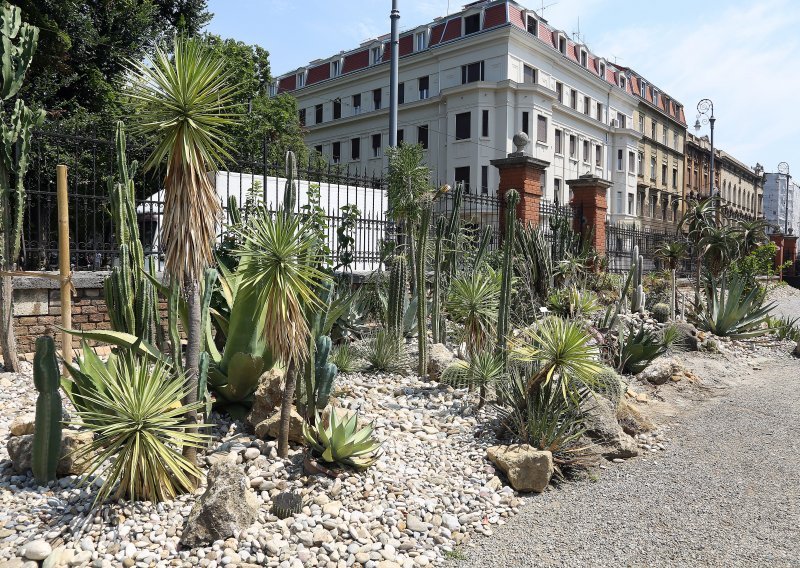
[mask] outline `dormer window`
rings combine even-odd
[[[481,14],[477,13],[463,18],[464,26],[464,35],[467,35],[479,32],[480,30],[480,20]]]
[[[587,59],[587,52],[581,48],[580,53],[580,62],[582,66],[587,67],[588,60]]]
[[[378,64],[382,62],[383,52],[383,45],[375,47],[372,47],[370,51],[372,64]]]
[[[605,63],[604,62],[600,62],[599,65],[599,74],[601,77],[605,77],[606,67]]]
[[[305,86],[306,76],[306,71],[304,70],[297,74],[297,81],[296,79],[297,88],[302,88]]]
[[[566,38],[562,35],[560,35],[558,39],[558,48],[559,50],[562,54],[566,54],[566,50],[567,46]]]
[[[419,52],[425,50],[428,45],[428,34],[427,30],[425,31],[419,32],[415,34],[415,51]]]
[[[646,98],[647,87],[647,83],[646,82],[642,80],[640,84],[640,93],[641,97]]]
[[[278,84],[273,82],[274,83],[270,83],[269,88],[269,96],[272,97],[276,96],[278,91]]]
[[[528,15],[527,18],[527,32],[535,36],[538,36],[538,21],[534,16]]]
[[[624,75],[620,74],[619,79],[619,85],[624,91],[626,88],[626,78]]]
[[[652,90],[653,100],[653,104],[657,106],[659,105],[659,92],[655,89]]]
[[[342,70],[342,61],[343,60],[339,59],[331,62],[331,77],[340,77]]]

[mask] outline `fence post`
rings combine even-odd
[[[71,280],[70,257],[69,224],[67,185],[67,165],[57,165],[57,195],[58,217],[59,270],[60,278],[61,324],[64,330],[72,329],[71,314],[71,291],[72,285]],[[62,331],[62,357],[64,362],[71,363],[73,354],[70,334],[66,331]]]
[[[786,275],[792,277],[796,276],[796,256],[798,235],[784,235],[784,253],[782,262],[791,261],[791,265],[786,269]]]
[[[576,213],[573,223],[574,230],[582,234],[584,239],[593,229],[592,246],[599,256],[604,256],[606,251],[606,220],[607,204],[606,191],[613,183],[591,174],[586,174],[576,179],[566,181],[573,195],[571,203],[573,209]]]

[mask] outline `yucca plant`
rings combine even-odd
[[[764,326],[775,304],[771,303],[764,305],[763,292],[757,287],[747,291],[747,281],[740,275],[733,273],[720,286],[713,276],[707,281],[706,292],[707,301],[698,312],[691,315],[693,322],[701,329],[722,337],[741,338],[756,337],[772,331],[768,326]]]
[[[338,367],[339,372],[344,373],[350,373],[357,372],[361,367],[359,364],[357,353],[349,346],[351,345],[345,343],[333,349],[329,360]]]
[[[695,305],[699,304],[701,284],[701,270],[703,263],[703,256],[701,242],[714,226],[718,210],[716,202],[712,197],[699,200],[690,201],[687,208],[680,221],[678,231],[686,231],[688,239],[693,242],[693,251],[695,255],[696,268],[695,279]]]
[[[447,367],[442,373],[441,382],[456,387],[468,386],[471,390],[476,385],[479,389],[479,401],[478,408],[482,408],[485,403],[488,386],[495,385],[503,380],[506,375],[503,366],[502,358],[490,350],[486,350],[472,355],[469,361],[457,360]]]
[[[677,297],[676,274],[678,266],[686,256],[688,249],[687,243],[680,241],[663,242],[655,251],[655,256],[666,264],[670,271],[671,277],[671,296],[669,308],[669,318],[675,320],[675,315],[677,303]]]
[[[326,425],[317,413],[314,425],[310,426],[307,422],[303,422],[303,434],[310,447],[313,454],[325,463],[351,467],[360,471],[366,469],[375,463],[382,454],[381,445],[374,436],[374,422],[360,428],[357,415],[353,413],[343,417],[339,416],[335,408],[330,407],[329,417]]]
[[[468,275],[456,278],[451,282],[449,294],[446,305],[446,310],[453,321],[463,325],[468,352],[474,354],[486,349],[488,344],[494,336],[497,321],[501,287],[501,273],[487,266],[482,270],[477,270]]]
[[[634,374],[642,372],[653,360],[666,352],[668,348],[667,343],[656,333],[648,330],[642,325],[637,328],[632,323],[625,327],[620,323],[618,330],[619,345],[615,357],[616,366],[619,371]]]
[[[370,343],[366,351],[365,357],[371,368],[377,371],[399,373],[404,372],[408,367],[409,363],[409,359],[404,347],[402,339],[386,331],[380,330]]]
[[[572,319],[577,319],[591,314],[599,310],[600,306],[596,294],[590,290],[580,290],[577,286],[573,285],[564,288],[560,288],[551,293],[548,297],[547,302],[549,310],[558,315]]]
[[[114,499],[124,498],[157,502],[173,499],[177,495],[193,490],[201,474],[198,468],[180,453],[182,447],[200,448],[209,436],[199,431],[185,428],[182,417],[186,412],[199,410],[204,403],[180,404],[187,394],[184,376],[174,374],[167,363],[161,361],[151,364],[127,351],[120,351],[111,364],[95,366],[92,380],[98,384],[96,389],[72,391],[81,425],[96,434],[94,441],[83,449],[78,457],[89,464],[85,478],[98,474],[103,463],[110,460],[110,465],[102,471],[104,481],[95,499],[97,505],[113,494]]]

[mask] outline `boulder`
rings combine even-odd
[[[650,365],[637,375],[638,379],[643,382],[648,382],[655,385],[662,385],[669,381],[672,376],[681,372],[682,368],[679,363],[670,358],[666,358],[660,357],[651,362]]]
[[[280,413],[280,408],[277,408],[270,417],[257,424],[255,428],[255,433],[258,438],[277,438],[279,433]],[[303,419],[293,406],[290,417],[289,441],[304,445],[303,426]]]
[[[23,415],[16,417],[12,422],[10,426],[10,436],[21,436],[35,433],[34,432],[35,424],[35,413],[27,413]]]
[[[193,507],[182,533],[180,541],[185,546],[196,547],[231,537],[249,528],[258,518],[258,502],[250,486],[249,480],[241,467],[233,463],[223,461],[212,466],[208,475],[208,484],[206,490]]]
[[[796,344],[794,349],[792,353],[794,357],[800,357],[800,342],[799,340]]]
[[[589,397],[582,402],[581,407],[584,417],[585,435],[597,444],[603,457],[609,460],[620,458],[629,458],[638,455],[638,447],[633,438],[624,432],[616,417],[616,410],[612,403],[603,397],[598,395]]]
[[[91,463],[90,457],[83,457],[86,447],[93,442],[93,434],[89,431],[81,431],[65,429],[62,434],[60,457],[56,471],[58,476],[81,475],[85,473]],[[21,473],[31,468],[31,458],[33,442],[33,434],[11,437],[7,444],[7,450],[15,472]]]
[[[554,470],[552,455],[550,451],[540,451],[527,444],[517,444],[506,446],[494,446],[487,448],[487,458],[507,476],[512,487],[517,491],[526,492],[532,491],[540,493],[548,486]]]
[[[261,375],[254,397],[253,405],[250,412],[247,416],[246,421],[251,428],[255,428],[259,424],[271,416],[275,410],[280,408],[282,398],[285,369],[276,366]]]
[[[699,351],[700,345],[700,339],[698,335],[698,331],[692,323],[681,322],[677,322],[671,325],[679,332],[678,338],[676,342],[676,346],[690,351]]]
[[[442,373],[453,361],[455,358],[454,354],[443,344],[438,343],[430,346],[429,351],[428,374],[429,380],[434,381],[439,381]]]

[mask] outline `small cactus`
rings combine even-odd
[[[280,519],[285,519],[295,514],[299,514],[302,510],[303,506],[303,500],[301,495],[297,493],[288,491],[277,494],[275,498],[274,497],[271,512]]]
[[[62,403],[59,391],[60,381],[55,342],[51,336],[40,336],[36,342],[36,350],[33,365],[33,378],[35,387],[39,394],[37,398],[35,426],[31,460],[33,473],[36,480],[43,484],[56,478],[56,471],[60,456],[62,424]]]
[[[615,370],[609,367],[605,367],[596,375],[595,380],[597,384],[596,392],[610,400],[615,407],[618,406],[620,401],[626,390],[626,386],[621,377]]]
[[[653,318],[660,323],[666,323],[669,319],[671,310],[669,305],[665,303],[658,303],[653,306],[652,311]]]
[[[444,343],[444,339],[445,331],[442,325],[441,306],[442,284],[442,271],[443,253],[446,222],[445,217],[440,217],[437,222],[436,231],[436,236],[433,271],[431,314],[432,338],[434,343]]]

